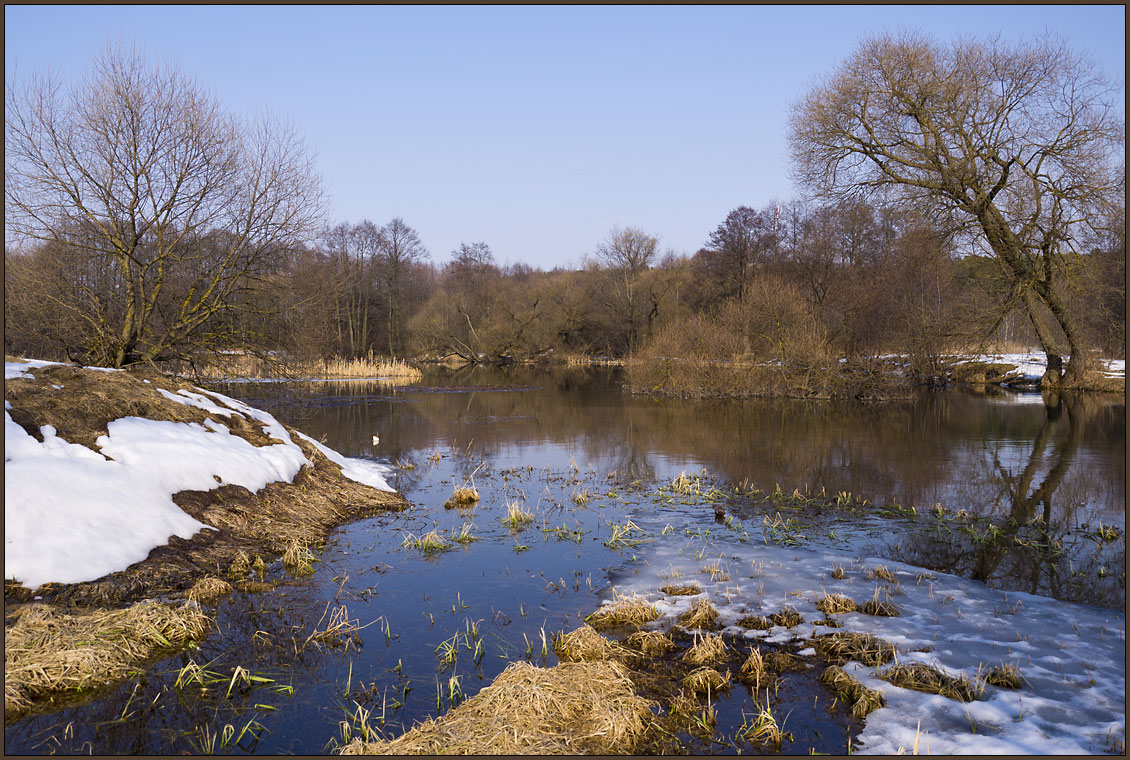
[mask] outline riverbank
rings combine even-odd
[[[5,715],[27,711],[106,686],[159,655],[203,638],[210,628],[206,609],[232,590],[259,591],[273,587],[265,579],[270,564],[280,564],[292,575],[308,574],[324,539],[336,525],[374,512],[405,509],[407,502],[384,481],[388,470],[371,462],[348,459],[265,413],[230,398],[145,370],[111,371],[39,362],[5,361]]]

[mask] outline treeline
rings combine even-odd
[[[1008,301],[1009,287],[996,258],[963,248],[963,240],[943,234],[922,217],[857,201],[823,206],[797,201],[760,208],[738,207],[704,236],[704,247],[692,255],[660,252],[658,239],[636,228],[612,230],[578,269],[537,270],[523,264],[500,266],[486,242],[465,242],[439,265],[414,229],[403,220],[334,225],[311,244],[264,254],[231,295],[183,355],[205,361],[209,352],[234,350],[291,355],[304,360],[376,354],[493,363],[575,355],[650,359],[651,374],[635,376],[640,383],[661,384],[665,372],[696,372],[707,393],[711,377],[733,362],[775,367],[776,381],[803,392],[841,358],[865,359],[891,353],[907,354],[918,377],[936,374],[942,354],[985,344],[1033,345],[1029,316]],[[6,252],[5,352],[76,360],[102,332],[93,324],[128,308],[121,270],[98,260],[96,238],[76,227],[68,244],[56,241],[22,252]],[[1124,237],[1096,241],[1090,253],[1068,257],[1065,297],[1085,329],[1088,342],[1106,356],[1122,356],[1125,343]],[[153,303],[153,318],[174,324],[199,271],[231,248],[203,235]]]

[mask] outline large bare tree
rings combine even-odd
[[[395,217],[381,229],[378,250],[379,276],[384,288],[387,307],[388,349],[390,355],[396,357],[404,349],[403,328],[404,292],[405,280],[412,266],[430,255],[420,239],[418,232],[399,217]]]
[[[638,346],[641,330],[641,310],[637,290],[641,275],[649,268],[657,253],[658,239],[635,227],[615,228],[611,230],[607,238],[596,246],[596,256],[613,274],[618,309],[626,329],[628,354]]]
[[[68,86],[50,75],[38,73],[6,84],[6,222],[10,243],[29,248],[46,245],[75,262],[77,269],[93,268],[112,273],[114,287],[95,289],[82,280],[71,283],[84,297],[56,293],[54,307],[74,311],[87,328],[85,344],[62,346],[72,358],[119,367],[141,362],[185,358],[206,350],[241,347],[252,340],[236,313],[269,302],[252,294],[269,281],[292,245],[317,230],[323,209],[321,185],[303,142],[290,124],[266,116],[247,122],[224,111],[218,100],[175,66],[150,64],[136,49],[109,46],[96,57],[85,78]]]
[[[872,38],[793,106],[789,136],[797,180],[817,191],[839,197],[890,191],[903,202],[919,202],[993,252],[1012,288],[1004,309],[1026,309],[1049,363],[1044,383],[1073,385],[1081,380],[1087,348],[1063,294],[1065,256],[1110,215],[1104,212],[1123,191],[1123,128],[1112,101],[1115,90],[1094,66],[1051,37],[1024,44],[960,40],[945,46],[915,34]],[[1062,339],[1066,340],[1071,357],[1061,379]],[[1054,325],[1045,324],[1042,306],[1052,315]]]

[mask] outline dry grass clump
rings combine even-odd
[[[718,621],[718,613],[716,609],[706,597],[694,601],[689,610],[678,616],[679,623],[688,628],[694,628],[708,630],[716,630],[721,627]]]
[[[585,621],[595,629],[600,630],[620,625],[632,625],[639,626],[659,618],[661,613],[652,603],[641,597],[633,595],[632,597],[623,597],[611,604],[603,606],[586,617]]]
[[[1022,678],[1019,669],[1014,664],[1004,664],[989,668],[980,675],[981,680],[988,684],[1004,688],[1017,689],[1021,688],[1022,684]]]
[[[772,651],[764,656],[764,664],[772,671],[778,673],[802,669],[804,666],[799,658],[786,652]]]
[[[702,593],[701,587],[696,583],[692,583],[685,585],[680,585],[670,584],[660,587],[660,591],[665,594],[675,596],[696,595]]]
[[[825,617],[825,618],[812,621],[815,626],[824,626],[834,628],[841,628],[843,624],[841,621],[833,618]]]
[[[870,580],[877,578],[890,582],[895,580],[893,575],[885,565],[881,565],[870,569],[865,572],[865,579]]]
[[[983,684],[963,678],[954,678],[924,663],[914,663],[906,665],[894,665],[876,676],[899,687],[937,694],[962,702],[969,702],[980,698],[983,693]]]
[[[886,705],[885,698],[881,693],[865,686],[841,668],[835,665],[827,667],[818,679],[833,690],[841,700],[850,705],[852,713],[855,717],[862,719],[871,712]]]
[[[764,616],[756,615],[744,616],[737,621],[738,625],[746,629],[765,630],[769,630],[775,625],[770,619]]]
[[[629,636],[626,640],[627,645],[638,648],[643,654],[650,656],[660,656],[676,648],[675,642],[667,635],[659,631],[637,631]]]
[[[513,662],[486,688],[445,715],[420,724],[396,739],[367,743],[357,739],[342,749],[341,754],[379,754],[402,755],[422,754],[505,755],[557,754],[561,755],[612,754],[632,754],[654,720],[650,709],[654,703],[635,694],[627,669],[618,662],[562,663],[552,668],[539,668],[524,662]]]
[[[283,567],[293,575],[300,577],[314,573],[312,564],[315,560],[315,555],[311,552],[307,542],[299,538],[291,541],[282,557]]]
[[[893,659],[897,651],[894,645],[870,634],[846,631],[815,636],[812,643],[829,659],[844,662],[848,660],[854,660],[869,666],[876,666],[887,663]]]
[[[317,624],[300,647],[299,651],[304,650],[306,646],[312,643],[317,643],[328,648],[340,648],[344,651],[361,646],[361,640],[358,634],[364,626],[359,625],[358,621],[350,618],[347,608],[343,605],[335,608],[330,612],[331,603],[327,602],[327,606]]]
[[[845,568],[838,564],[833,567],[833,569],[830,576],[834,579],[841,580],[846,577],[846,573]]]
[[[816,608],[827,615],[847,613],[856,611],[859,608],[855,601],[843,595],[837,593],[833,593],[819,598],[816,602]]]
[[[860,605],[858,611],[864,614],[876,616],[894,617],[901,615],[898,607],[893,603],[887,600],[880,600],[876,597]]]
[[[684,660],[695,665],[713,665],[723,661],[726,657],[728,650],[721,636],[707,634],[701,637],[695,636],[693,645],[683,655]]]
[[[567,634],[555,637],[553,644],[554,651],[563,662],[626,660],[635,656],[633,652],[620,645],[605,638],[589,625],[585,625]]]
[[[751,685],[756,689],[771,682],[772,678],[766,667],[764,658],[758,647],[752,647],[749,655],[739,670],[738,679]]]
[[[708,666],[703,666],[692,671],[683,679],[682,683],[686,688],[695,693],[717,692],[728,688],[730,677],[729,671],[723,674]]]
[[[211,625],[211,619],[193,602],[180,606],[153,602],[141,602],[125,609],[92,611],[74,614],[62,613],[50,605],[34,603],[11,610],[15,622],[5,626],[5,715],[29,708],[34,700],[68,690],[87,689],[124,678],[142,663],[161,651],[177,648],[191,641],[202,639]]]
[[[449,509],[455,508],[458,509],[470,508],[477,504],[480,498],[479,492],[472,486],[462,486],[454,488],[452,497],[450,497],[444,504],[444,508]]]
[[[197,580],[186,594],[189,599],[198,603],[212,603],[229,594],[233,589],[232,585],[217,576],[207,576]]]
[[[794,608],[790,606],[786,606],[776,613],[769,616],[769,619],[776,625],[790,628],[803,623],[803,619],[799,612]]]
[[[700,568],[699,572],[703,574],[708,574],[712,582],[726,582],[731,580],[731,576],[721,565],[721,561],[715,561]]]

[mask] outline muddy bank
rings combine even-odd
[[[170,535],[168,542],[152,549],[143,560],[93,580],[74,583],[48,583],[27,589],[5,572],[5,714],[29,709],[60,691],[74,692],[106,685],[156,657],[208,634],[201,610],[235,588],[254,592],[271,587],[264,579],[268,564],[280,558],[288,573],[298,576],[308,573],[315,554],[333,528],[345,522],[383,510],[401,510],[409,505],[402,496],[353,480],[315,444],[282,425],[307,460],[290,482],[272,482],[255,491],[232,483],[207,490],[181,490],[171,500],[189,516],[212,528],[198,531],[188,539]],[[225,406],[221,396],[200,396],[200,389],[149,370],[106,372],[67,366],[35,367],[28,376],[5,379],[6,411],[11,420],[39,443],[78,444],[98,453],[111,421],[132,417],[178,423],[193,423],[243,439],[256,449],[279,444],[279,429],[270,429],[240,405]],[[174,618],[175,635],[151,624],[154,613]],[[211,410],[168,397],[210,399]],[[59,678],[39,678],[52,667],[60,672]],[[32,504],[35,509],[51,510],[52,504]]]

